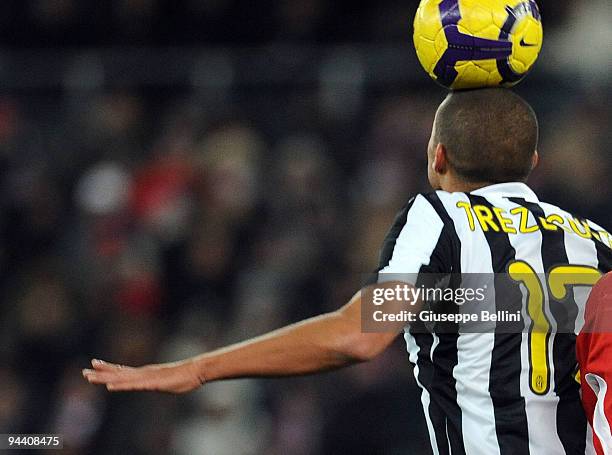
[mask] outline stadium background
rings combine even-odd
[[[401,340],[373,363],[317,377],[213,384],[185,397],[135,394],[111,395],[82,381],[79,370],[94,356],[129,364],[175,359],[233,342],[343,304],[359,286],[364,273],[376,267],[378,249],[394,215],[412,193],[426,189],[425,151],[435,108],[445,94],[419,68],[411,45],[411,21],[418,2],[381,0],[364,7],[360,2],[312,0],[247,1],[217,0],[174,2],[162,0],[42,0],[4,2],[0,19],[0,269],[0,433],[63,433],[67,453],[116,454],[426,454],[427,441],[419,398]],[[534,106],[542,120],[541,165],[530,182],[543,198],[594,219],[611,230],[610,178],[612,21],[608,0],[565,2],[539,0],[545,23],[545,48],[535,71],[518,89]]]

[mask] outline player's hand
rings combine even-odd
[[[141,366],[143,367],[129,367],[110,363],[95,359],[91,362],[93,369],[83,369],[82,374],[89,383],[105,385],[109,391],[154,391],[178,394],[191,391],[201,386],[205,382],[198,375],[194,365],[191,361]]]

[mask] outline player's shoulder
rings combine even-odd
[[[430,192],[420,192],[412,195],[402,210],[405,213],[420,213],[424,214],[431,213],[438,213],[442,203],[442,200],[438,194],[438,191],[432,191]]]
[[[449,192],[442,190],[435,190],[437,191],[422,192],[416,194],[409,199],[408,205],[410,206],[416,203],[427,203],[435,208],[445,206],[454,201],[464,200],[467,198],[466,193],[460,192]]]
[[[467,200],[466,193],[451,193],[440,190],[435,191],[415,193],[398,214],[396,219],[396,223],[418,224],[441,225],[453,224],[453,220],[457,215],[456,210],[458,202]]]
[[[609,258],[612,256],[612,235],[606,228],[590,219],[585,217],[574,211],[566,210],[556,205],[546,202],[541,201],[537,204],[542,208],[545,216],[544,221],[551,221],[553,224],[552,229],[556,230],[556,226],[567,233],[577,235],[581,241],[588,242],[595,241],[596,245],[607,247],[599,253]]]
[[[434,214],[443,219],[453,216],[453,209],[457,208],[457,203],[467,201],[468,197],[466,193],[460,192],[449,192],[441,190],[435,190],[437,191],[424,192],[418,193],[409,200],[408,207],[409,210],[414,207],[419,210],[425,211]]]
[[[607,232],[609,231],[593,220],[584,216],[576,211],[567,210],[554,204],[543,201],[539,201],[539,205],[544,209],[545,213],[557,213],[563,216],[564,218],[573,219],[586,224],[592,229],[598,231]]]
[[[449,192],[441,190],[422,192],[414,194],[408,201],[400,212],[398,216],[406,218],[407,214],[418,214],[427,217],[440,218],[443,220],[454,217],[453,210],[457,208],[457,203],[469,200],[466,193],[458,192]]]

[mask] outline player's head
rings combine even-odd
[[[450,176],[469,185],[478,185],[517,181],[525,181],[537,163],[538,124],[536,116],[530,105],[511,90],[500,88],[485,89],[453,92],[442,102],[436,114],[428,151],[428,174],[431,185],[436,189],[443,189]]]

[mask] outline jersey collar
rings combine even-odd
[[[520,182],[509,182],[505,183],[495,184],[481,188],[471,192],[471,194],[483,196],[515,197],[522,198],[530,202],[539,202],[537,195],[524,183]]]

